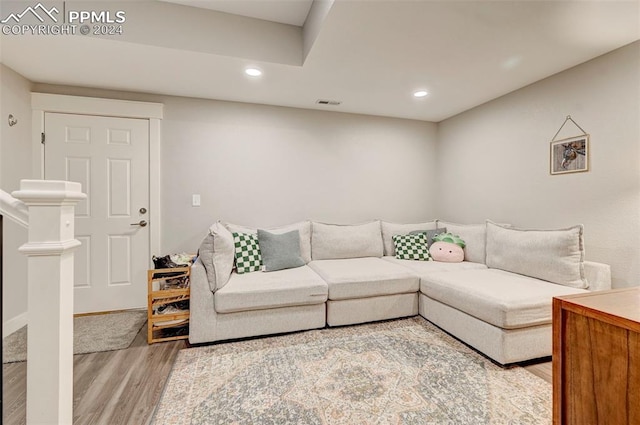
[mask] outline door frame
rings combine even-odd
[[[160,226],[160,157],[161,123],[163,116],[163,104],[157,103],[98,98],[51,94],[31,92],[32,120],[32,161],[33,179],[44,179],[44,146],[41,141],[41,135],[45,130],[45,113],[65,113],[69,114],[144,119],[149,120],[149,219],[151,223],[149,235],[149,245],[150,253],[160,254],[160,241],[161,237]],[[151,255],[149,255],[149,265],[151,265]]]

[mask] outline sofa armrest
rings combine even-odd
[[[200,343],[214,341],[216,332],[217,316],[214,306],[214,294],[210,287],[205,268],[199,257],[191,267],[190,282],[190,308],[189,339],[190,343]]]
[[[609,265],[595,262],[585,261],[584,264],[585,276],[589,285],[588,289],[591,291],[598,291],[611,289],[611,270]]]

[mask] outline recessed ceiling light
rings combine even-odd
[[[418,98],[427,96],[428,92],[423,90],[421,90],[413,93],[413,96]]]
[[[262,71],[256,68],[248,68],[244,70],[246,74],[253,77],[257,77],[262,75]]]

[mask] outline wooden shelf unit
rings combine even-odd
[[[177,313],[170,313],[162,314],[156,312],[156,309],[164,305],[190,300],[190,266],[175,268],[148,270],[148,344],[159,342],[188,339],[189,309],[182,310]],[[185,334],[173,335],[167,335],[166,330],[173,329],[177,329],[187,327],[187,331]],[[182,280],[184,284],[179,287],[171,287],[172,281]]]

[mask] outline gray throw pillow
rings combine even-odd
[[[430,248],[433,243],[433,238],[439,234],[442,233],[446,233],[447,231],[446,227],[442,228],[440,228],[429,230],[418,230],[410,232],[409,234],[416,234],[425,233],[426,235],[428,248]]]
[[[286,233],[278,234],[271,233],[261,229],[257,229],[257,235],[263,262],[264,271],[272,271],[300,267],[305,265],[305,261],[301,257],[300,240],[300,235],[298,230],[291,231]]]

